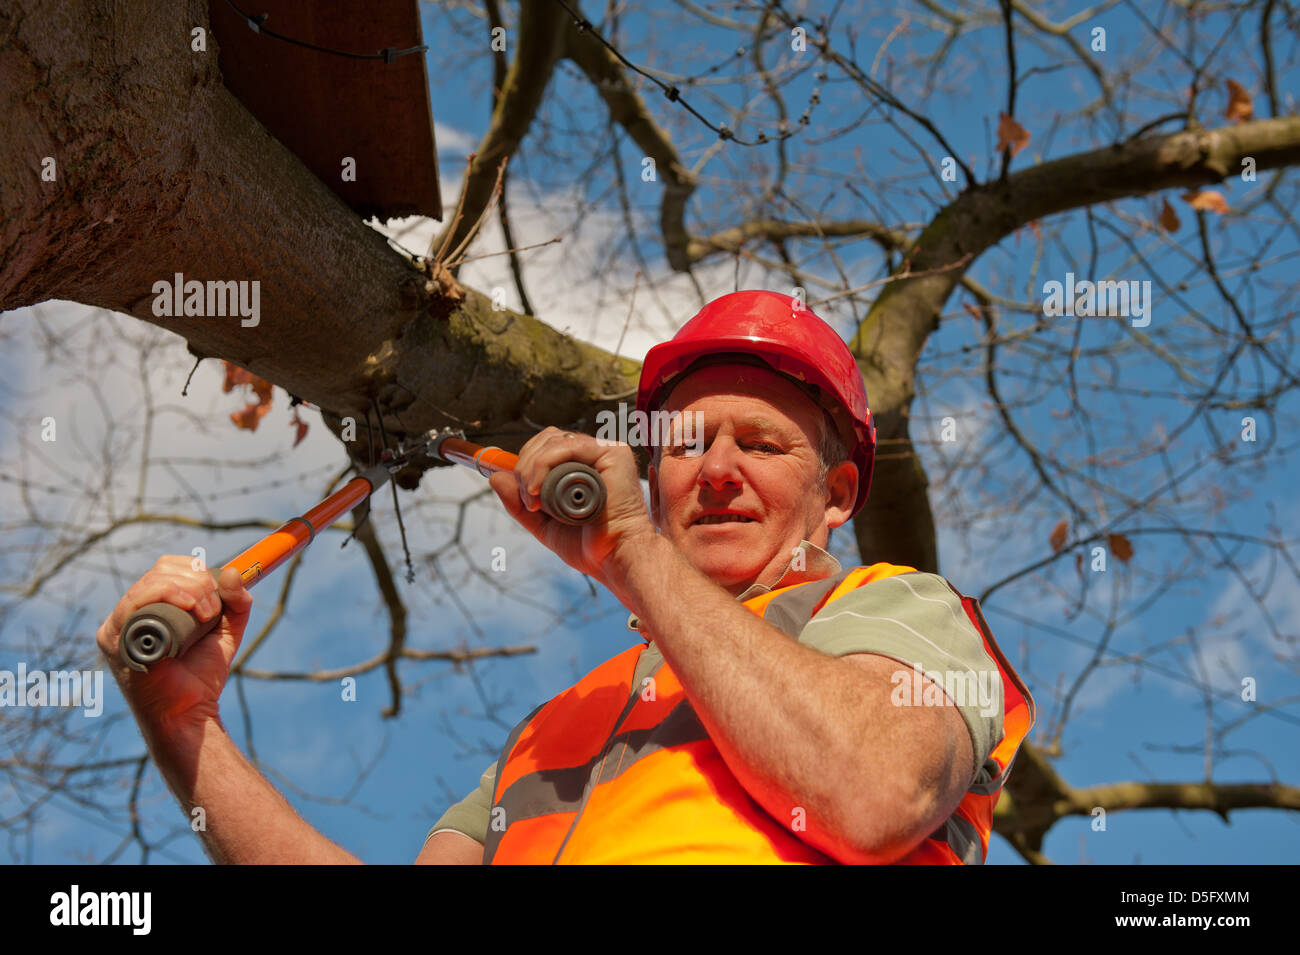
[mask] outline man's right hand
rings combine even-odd
[[[194,570],[192,557],[166,554],[127,591],[97,631],[97,643],[146,736],[155,736],[160,742],[178,738],[218,717],[218,702],[249,617],[253,600],[235,567],[227,568],[222,574],[219,588],[209,571]],[[180,657],[160,660],[145,674],[123,664],[118,647],[121,631],[132,614],[146,605],[162,601],[191,612],[205,623],[220,612],[219,624]]]
[[[129,589],[98,630],[97,643],[136,717],[160,773],[188,816],[201,806],[207,824],[197,831],[213,861],[223,864],[356,864],[360,860],[313,829],[240,752],[219,722],[218,701],[247,624],[252,598],[234,567],[223,570],[219,588],[208,570],[195,570],[189,556],[165,555]],[[122,629],[133,612],[156,601],[169,603],[207,622],[220,612],[220,622],[181,656],[160,660],[146,673],[129,668],[119,657],[118,644]]]

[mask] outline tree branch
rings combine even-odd
[[[392,703],[381,712],[385,718],[393,718],[400,712],[401,700],[401,686],[397,671],[397,662],[403,653],[407,631],[407,612],[382,548],[375,533],[373,521],[365,521],[359,529],[356,536],[361,541],[371,564],[377,584],[390,617],[390,642],[385,661],[385,668],[392,697]]]
[[[435,248],[456,249],[485,211],[496,183],[500,164],[516,152],[542,103],[556,64],[563,50],[563,40],[567,19],[558,5],[550,2],[525,2],[520,4],[520,18],[515,30],[506,34],[515,50],[515,56],[495,98],[491,123],[474,154],[462,186],[461,214],[445,227],[431,245]],[[496,5],[489,5],[490,22],[494,27],[499,23],[491,18]]]
[[[1253,157],[1259,171],[1300,163],[1300,117],[1287,117],[1218,128],[1154,135],[1028,167],[997,181],[969,189],[937,214],[907,251],[905,267],[916,273],[942,269],[886,285],[850,344],[862,369],[880,441],[891,454],[878,460],[872,495],[854,523],[863,560],[886,560],[938,571],[933,514],[927,493],[928,480],[911,444],[908,421],[918,359],[949,297],[979,255],[1027,223],[1066,211],[1172,188],[1196,187],[1218,182],[1239,171],[1243,157]],[[965,257],[966,266],[950,268]]]
[[[1039,864],[1049,861],[1041,854],[1042,840],[1054,823],[1068,816],[1092,816],[1096,807],[1111,812],[1147,809],[1212,810],[1228,823],[1230,811],[1254,808],[1300,810],[1300,788],[1274,783],[1219,784],[1210,782],[1166,783],[1126,782],[1075,789],[1062,779],[1039,749],[1026,741],[1017,754],[1015,768],[993,813],[993,829],[1006,838],[1030,863]]]
[[[705,237],[693,238],[687,243],[686,256],[692,264],[718,253],[733,254],[746,243],[759,240],[776,243],[795,238],[845,238],[862,237],[871,239],[887,251],[895,251],[906,247],[910,240],[905,233],[868,220],[846,220],[821,223],[814,221],[783,221],[768,219],[756,219]]]
[[[565,53],[583,72],[593,84],[615,120],[655,164],[656,172],[663,182],[660,222],[668,263],[676,271],[689,271],[692,261],[689,252],[690,238],[685,225],[685,205],[697,185],[695,177],[679,160],[676,149],[667,135],[652,118],[643,99],[628,83],[623,66],[614,55],[586,31],[579,31],[571,23],[566,36]]]
[[[28,4],[4,21],[14,34],[0,52],[5,130],[0,155],[0,309],[11,309],[59,297],[134,315],[185,337],[195,355],[224,357],[317,406],[336,428],[346,416],[361,422],[374,400],[383,411],[385,428],[397,439],[451,423],[515,450],[538,423],[574,423],[605,405],[596,396],[626,394],[634,388],[638,364],[577,341],[525,315],[493,309],[489,300],[441,272],[431,280],[388,246],[261,126],[220,83],[215,49],[205,56],[179,55],[158,36],[188,37],[193,26],[207,24],[207,4],[197,0],[148,11],[123,10],[105,0],[85,0],[85,13],[65,22],[58,4]],[[255,325],[237,316],[155,316],[155,282],[172,283],[177,272],[186,280],[258,282],[261,310]],[[101,108],[81,109],[86,71],[114,77],[114,97]],[[33,164],[45,155],[56,157],[59,181],[42,184]],[[526,100],[506,95],[500,113],[511,116]],[[40,89],[40,105],[23,100],[23,91]],[[478,157],[496,175],[491,155]]]

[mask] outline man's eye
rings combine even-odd
[[[763,442],[755,442],[750,444],[750,447],[755,450],[765,453],[779,453],[781,449],[774,445]]]

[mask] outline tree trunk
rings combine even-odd
[[[637,366],[517,313],[493,310],[486,297],[460,286],[443,270],[427,275],[389,247],[252,117],[221,83],[214,37],[207,32],[205,53],[191,50],[191,30],[208,27],[206,2],[137,6],[94,0],[17,0],[0,12],[0,85],[7,97],[0,115],[0,252],[0,308],[11,309],[57,297],[112,309],[172,330],[187,339],[195,355],[226,358],[321,408],[329,420],[352,414],[360,422],[377,401],[389,435],[413,434],[442,425],[457,425],[515,448],[538,423],[579,423],[635,387]],[[155,282],[171,283],[178,272],[187,280],[259,282],[260,312],[256,326],[238,316],[166,317],[154,314]],[[41,181],[43,157],[53,157],[57,181]]]

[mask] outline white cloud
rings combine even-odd
[[[1274,655],[1288,651],[1294,660],[1294,650],[1280,643],[1267,625],[1270,618],[1283,638],[1300,636],[1300,584],[1268,553],[1263,553],[1242,571],[1256,593],[1264,581],[1271,581],[1270,589],[1262,596],[1263,609],[1248,593],[1235,574],[1225,574],[1225,583],[1207,614],[1209,635],[1200,641],[1202,661],[1216,689],[1240,693],[1244,677],[1255,677],[1262,699],[1267,678],[1284,670]],[[1295,526],[1294,515],[1282,526]],[[1294,684],[1294,678],[1288,675],[1287,681]],[[1285,695],[1275,691],[1274,696]]]
[[[517,248],[538,244],[564,234],[562,242],[520,252],[526,288],[538,317],[559,330],[610,351],[640,360],[651,346],[671,337],[702,305],[689,278],[664,269],[649,276],[642,276],[633,301],[633,279],[624,272],[613,276],[608,267],[609,250],[624,240],[627,227],[622,215],[588,210],[576,235],[568,230],[581,194],[577,187],[569,193],[555,192],[534,202],[523,188],[512,188],[509,198],[512,232]],[[466,284],[487,295],[499,294],[507,308],[521,308],[508,257],[499,253],[507,247],[495,212],[486,222],[467,253],[469,258],[484,256],[464,265],[460,278]],[[381,224],[372,220],[371,226],[413,252],[423,255],[443,226],[429,219],[413,217]],[[733,265],[725,263],[698,268],[695,273],[709,298],[733,290]],[[454,214],[461,181],[444,177],[443,191],[447,222]],[[658,235],[657,215],[636,223],[643,235]],[[752,270],[742,270],[742,288],[757,274]]]
[[[435,120],[434,129],[435,143],[439,156],[451,153],[464,155],[474,150],[477,144],[472,134]]]

